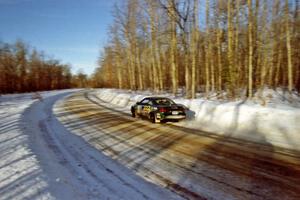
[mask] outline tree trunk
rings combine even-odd
[[[177,47],[176,28],[176,21],[174,7],[176,6],[174,0],[169,0],[170,11],[169,14],[171,26],[171,49],[170,54],[171,60],[170,58],[171,65],[171,69],[172,87],[172,91],[173,95],[176,95],[178,87],[177,68],[176,61]]]
[[[289,4],[288,6],[289,0],[285,0],[285,17],[286,35],[286,46],[287,50],[288,66],[288,88],[289,92],[291,92],[293,88],[293,70],[292,57],[291,40],[290,28],[289,21]]]
[[[208,95],[210,88],[210,76],[209,72],[210,64],[210,51],[209,53],[210,47],[210,40],[208,39],[209,37],[209,13],[210,7],[209,0],[206,0],[206,32],[205,53],[205,85],[205,89],[206,97],[208,97]]]
[[[240,56],[239,41],[239,25],[240,27],[239,20],[240,4],[240,0],[236,0],[236,14],[235,19],[236,17],[235,26],[235,58],[235,68],[236,66],[235,76],[241,73],[241,66],[240,62],[241,60],[239,54]],[[238,87],[239,89],[239,81],[237,76],[235,82],[235,87]]]
[[[234,84],[235,82],[234,78],[235,79],[233,71],[234,67],[234,59],[233,44],[234,46],[233,39],[233,34],[234,34],[232,18],[232,0],[228,0],[227,2],[228,28],[228,62],[229,68],[229,92],[230,98],[234,98],[235,96],[235,91],[234,93],[235,86]]]
[[[199,34],[198,25],[198,0],[194,0],[194,7],[193,11],[194,17],[193,23],[194,21],[192,36],[192,41],[191,46],[192,52],[191,56],[192,58],[192,62],[191,79],[191,98],[196,98],[196,67],[197,51],[197,47]]]
[[[253,78],[252,80],[253,72],[253,34],[252,36],[253,30],[253,25],[252,8],[252,0],[247,0],[248,4],[249,19],[248,24],[248,31],[249,49],[248,67],[248,97],[251,98],[252,98],[253,94]]]
[[[218,68],[218,90],[221,91],[222,91],[222,69],[223,71],[222,66],[222,61],[221,44],[221,37],[222,33],[221,29],[218,28],[217,33],[217,46]]]

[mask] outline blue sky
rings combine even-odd
[[[97,59],[102,48],[108,40],[107,32],[109,26],[113,21],[111,12],[114,4],[117,0],[0,0],[0,40],[11,43],[19,39],[21,39],[32,46],[43,51],[48,55],[60,60],[64,63],[70,63],[72,66],[72,71],[77,72],[80,68],[86,73],[91,74],[97,65]]]

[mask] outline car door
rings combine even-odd
[[[148,116],[148,114],[151,108],[150,109],[149,102],[150,101],[148,98],[143,100],[140,102],[140,104],[141,108],[140,106],[141,115],[146,116]]]
[[[151,99],[146,103],[145,104],[143,108],[144,116],[149,117],[152,107],[153,104],[152,103]]]

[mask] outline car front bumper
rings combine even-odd
[[[163,118],[166,119],[184,119],[187,117],[184,115],[167,115]]]
[[[158,113],[157,116],[157,118],[162,120],[167,119],[172,119],[177,120],[184,119],[187,117],[184,115],[163,115]]]

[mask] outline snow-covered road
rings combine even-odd
[[[106,156],[96,149],[91,146],[79,137],[69,132],[65,128],[56,118],[51,111],[54,103],[73,92],[74,91],[58,91],[54,92],[42,93],[43,101],[32,100],[32,94],[18,95],[8,95],[1,97],[0,102],[0,200],[21,199],[180,199],[181,197],[163,188],[148,182],[133,173],[132,171]]]
[[[128,199],[268,199],[300,199],[300,156],[298,151],[277,147],[266,141],[259,144],[250,141],[227,137],[184,127],[177,127],[170,124],[152,124],[148,121],[130,117],[129,113],[116,108],[113,104],[99,99],[95,90],[63,90],[41,93],[44,100],[32,99],[33,94],[7,95],[0,97],[0,200],[21,199]]]
[[[79,136],[106,155],[111,157],[145,179],[170,190],[184,198],[195,199],[300,199],[300,153],[296,151],[275,146],[265,141],[258,143],[224,136],[182,127],[178,127],[168,124],[151,124],[148,120],[134,119],[126,112],[116,109],[114,105],[98,98],[96,89],[77,93],[57,102],[54,107],[54,112],[59,121],[71,132]]]

